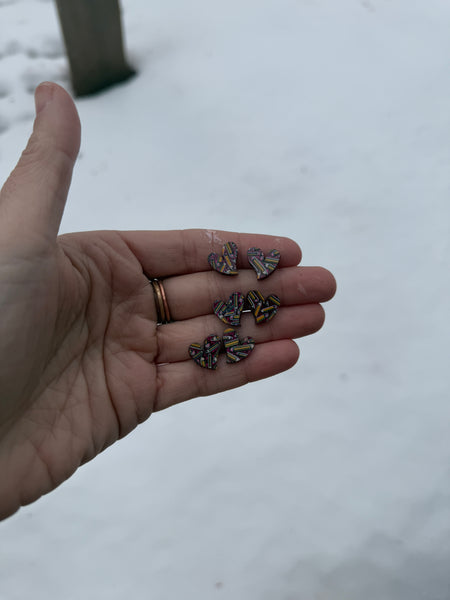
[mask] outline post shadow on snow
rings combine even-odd
[[[274,594],[264,596],[264,600],[275,597],[281,600],[302,600],[306,598],[325,600],[450,600],[450,542],[436,545],[436,551],[432,553],[408,549],[407,545],[399,540],[380,534],[371,537],[358,548],[353,548],[350,557],[328,557],[323,555],[309,558],[294,565],[286,571],[282,584]]]
[[[101,91],[110,86],[123,82],[137,73],[127,62],[124,51],[120,8],[118,0],[55,0],[70,66],[73,90],[76,96],[82,96],[94,94]]]

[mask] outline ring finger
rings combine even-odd
[[[243,314],[241,318],[241,327],[234,328],[241,339],[248,336],[253,338],[256,344],[285,339],[299,338],[313,333],[320,329],[324,321],[324,309],[318,304],[306,304],[308,305],[285,307],[281,308],[273,320],[261,325],[256,325],[253,318],[250,314]],[[207,336],[214,334],[221,336],[227,325],[222,322],[213,314],[182,321],[171,323],[158,328],[158,351],[157,363],[171,363],[187,360],[189,345],[194,342],[202,343]]]

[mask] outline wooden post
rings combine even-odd
[[[112,85],[123,81],[134,75],[133,69],[127,64],[124,54],[122,34],[120,9],[118,0],[56,0],[59,17],[71,70],[72,83],[74,91],[77,96],[92,94]]]

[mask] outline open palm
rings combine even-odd
[[[286,238],[205,230],[116,232],[112,231],[89,232],[57,236],[79,142],[80,131],[77,113],[69,96],[55,84],[43,84],[36,92],[38,112],[30,142],[0,195],[0,519],[51,490],[70,476],[81,464],[89,460],[156,411],[196,396],[211,394],[279,373],[295,364],[299,352],[291,339],[309,334],[322,327],[324,313],[319,303],[332,297],[335,287],[334,279],[325,269],[297,267],[302,255],[297,245]],[[214,300],[227,299],[233,291],[258,289],[264,294],[276,293],[283,304],[275,320],[258,327],[250,315],[243,315],[240,336],[252,336],[258,345],[247,359],[231,366],[221,357],[217,371],[202,369],[189,358],[188,347],[214,333],[220,336],[225,328],[211,310]],[[206,259],[211,251],[219,252],[226,241],[234,241],[244,255],[249,247],[278,248],[282,256],[279,267],[269,279],[257,282],[254,271],[240,258],[238,277],[226,277],[210,270]],[[174,323],[158,326],[154,296],[148,277],[162,277]]]

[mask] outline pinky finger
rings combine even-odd
[[[159,390],[154,409],[156,411],[164,409],[176,404],[196,397],[212,395],[272,376],[287,370],[296,364],[299,356],[299,349],[293,340],[278,340],[257,345],[251,355],[246,359],[234,364],[226,364],[225,357],[220,355],[217,370],[209,370],[202,368],[191,360],[169,364],[158,365]]]

